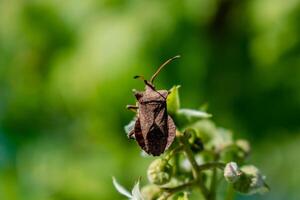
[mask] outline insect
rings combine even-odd
[[[137,105],[127,105],[127,109],[137,111],[136,121],[133,129],[128,135],[129,138],[135,138],[140,147],[147,153],[154,156],[158,156],[164,152],[172,143],[175,137],[176,131],[176,127],[172,118],[168,115],[167,110],[167,97],[169,93],[167,90],[156,90],[153,81],[164,67],[173,60],[181,56],[175,56],[162,64],[153,75],[149,81],[142,76],[136,76],[133,78],[138,78],[143,80],[145,84],[145,91],[135,91],[134,89],[134,94],[137,100]]]

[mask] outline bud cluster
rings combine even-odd
[[[151,163],[148,168],[147,174],[149,182],[158,185],[163,185],[167,183],[171,180],[172,174],[172,170],[173,170],[172,166],[168,163],[168,160],[162,158],[158,158]]]
[[[168,150],[158,158],[154,159],[149,166],[147,172],[147,176],[150,184],[143,187],[141,192],[134,191],[131,199],[140,200],[188,200],[191,192],[196,188],[201,190],[202,199],[208,200],[215,199],[220,196],[227,196],[218,187],[219,179],[223,177],[234,190],[242,194],[248,194],[263,193],[269,190],[265,182],[265,178],[255,166],[249,165],[247,159],[251,151],[249,141],[242,139],[234,140],[233,133],[230,131],[221,127],[217,127],[210,119],[211,115],[202,110],[195,110],[180,108],[178,90],[179,86],[173,86],[167,100],[168,111],[175,122],[177,131],[175,140]],[[127,132],[132,128],[132,124],[126,127]]]

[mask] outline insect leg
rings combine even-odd
[[[135,135],[134,137],[135,131],[133,129],[132,131],[128,133],[128,138],[131,139],[135,139]]]
[[[127,105],[126,107],[127,109],[132,111],[135,112],[136,112],[136,111],[138,108],[138,106],[134,105]]]

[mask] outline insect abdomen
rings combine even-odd
[[[167,132],[163,132],[157,124],[153,124],[153,125],[147,135],[147,140],[146,138],[147,143],[146,145],[147,149],[147,153],[157,156],[164,152],[165,148],[166,148],[168,135]]]

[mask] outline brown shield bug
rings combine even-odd
[[[135,138],[140,147],[147,153],[152,155],[157,156],[163,153],[172,143],[175,137],[176,133],[176,127],[174,123],[172,118],[168,115],[167,110],[167,105],[166,101],[168,94],[168,90],[156,90],[153,82],[156,77],[163,68],[169,63],[173,60],[181,56],[176,56],[163,63],[153,75],[149,81],[145,80],[143,76],[135,76],[135,77],[143,80],[145,84],[145,91],[139,92],[134,90],[134,94],[137,100],[137,106],[133,105],[128,105],[127,108],[133,110],[137,110],[137,115],[134,127],[132,131],[128,135],[129,138]]]

